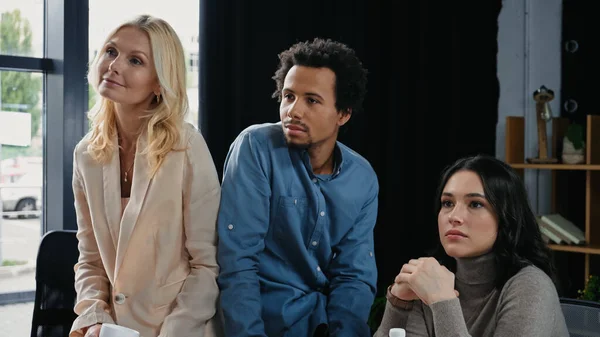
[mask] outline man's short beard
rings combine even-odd
[[[286,143],[288,146],[288,147],[304,150],[311,148],[313,144],[311,143],[313,142],[304,143],[300,144],[292,142],[288,137],[285,137]]]

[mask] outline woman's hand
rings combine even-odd
[[[406,264],[402,268],[399,274],[397,275],[390,291],[393,296],[401,300],[408,301],[419,299],[419,298],[413,291],[410,287],[408,283],[400,281],[400,275],[404,273],[404,274],[408,273],[407,270],[412,268]]]
[[[84,336],[85,337],[99,337],[100,331],[102,325],[100,324],[96,324],[94,325],[89,327],[86,332]]]
[[[429,305],[441,301],[458,297],[458,293],[454,288],[455,275],[444,266],[440,265],[436,259],[432,258],[420,258],[416,260],[412,258],[408,263],[404,265],[400,273],[396,278],[395,283],[399,285],[396,290],[400,299],[406,299],[399,296],[410,298],[413,294],[422,300],[425,304]],[[406,289],[407,284],[412,294]]]

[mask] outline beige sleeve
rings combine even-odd
[[[200,133],[195,133],[191,138],[187,151],[187,161],[184,175],[183,208],[183,217],[186,241],[185,245],[190,257],[190,266],[191,270],[176,300],[176,305],[171,313],[166,318],[161,329],[160,337],[190,336],[212,336],[215,332],[208,332],[214,324],[208,324],[209,321],[214,320],[216,315],[219,292],[217,281],[219,270],[216,258],[217,240],[216,224],[221,192],[217,173],[210,153]]]
[[[73,167],[73,177],[72,182],[77,222],[78,227],[77,234],[79,254],[79,259],[75,266],[75,287],[77,298],[74,310],[78,316],[72,326],[69,336],[74,337],[83,336],[82,328],[88,327],[97,323],[114,323],[110,314],[111,310],[108,301],[110,294],[109,282],[100,255],[91,220],[90,212],[83,183],[81,179],[77,162],[77,148],[73,155],[74,160]]]

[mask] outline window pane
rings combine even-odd
[[[10,268],[11,272],[0,273],[0,293],[27,291],[35,290],[35,262],[42,230],[41,223],[43,179],[43,135],[42,118],[43,96],[43,75],[38,73],[7,71],[0,71],[0,144],[0,197],[2,201],[0,224],[0,263],[5,271]]]
[[[43,0],[0,0],[0,54],[16,56],[43,57],[44,2]]]
[[[161,1],[132,0],[128,1],[118,0],[89,0],[89,58],[91,62],[111,31],[125,21],[139,14],[149,14],[163,19],[171,25],[179,36],[183,45],[186,59],[187,75],[187,91],[190,107],[190,113],[187,117],[187,121],[198,127],[198,108],[199,104],[198,91],[198,62],[199,46],[198,42],[199,30],[199,1],[193,0],[170,0],[167,5]],[[89,103],[91,108],[95,102],[95,94],[92,88],[89,88]]]

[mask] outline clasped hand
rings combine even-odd
[[[412,259],[406,264],[404,264],[400,272],[396,277],[393,285],[390,291],[396,297],[402,300],[409,301],[419,299],[428,305],[441,301],[458,297],[458,292],[454,289],[455,275],[444,266],[440,265],[436,259],[428,257],[426,258]]]

